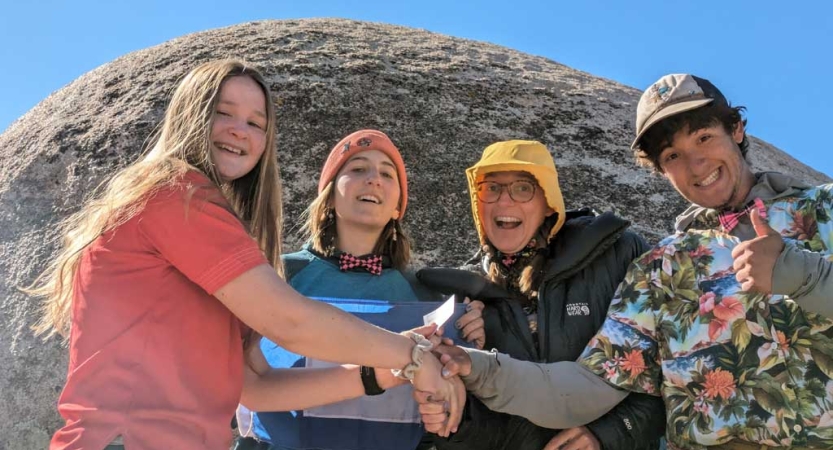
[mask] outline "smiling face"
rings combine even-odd
[[[743,140],[744,132],[743,124],[739,122],[732,133],[727,133],[723,125],[717,124],[691,132],[687,126],[674,134],[671,144],[661,152],[658,160],[664,175],[681,195],[689,201],[700,206],[715,209],[738,208],[742,206],[755,181],[754,175],[749,165],[743,157],[738,144]]]
[[[267,121],[265,96],[260,86],[248,76],[235,76],[224,81],[220,90],[210,135],[212,160],[221,178],[225,181],[232,181],[245,175],[256,166],[265,150]]]
[[[527,245],[544,222],[545,218],[554,212],[547,204],[544,193],[533,176],[526,172],[510,171],[512,172],[494,172],[486,174],[480,181],[488,181],[508,186],[512,182],[521,180],[530,181],[535,184],[535,192],[531,200],[527,202],[519,203],[512,199],[504,187],[498,200],[492,203],[486,203],[478,198],[478,210],[486,238],[494,247],[506,254],[513,254],[521,250]]]
[[[346,238],[345,233],[354,226],[381,232],[390,220],[398,218],[399,214],[400,187],[396,167],[386,154],[378,150],[367,150],[355,154],[342,166],[334,181],[333,205],[335,210],[339,238]]]

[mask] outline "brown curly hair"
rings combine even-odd
[[[702,107],[680,113],[664,119],[651,126],[643,135],[634,150],[634,155],[638,165],[651,168],[654,172],[662,173],[663,170],[659,162],[659,157],[663,150],[671,145],[675,134],[680,130],[687,129],[692,132],[705,128],[721,124],[727,133],[732,133],[741,122],[745,127],[747,120],[742,116],[746,109],[744,106],[732,107],[729,103],[715,102]],[[746,158],[749,145],[749,141],[744,131],[743,139],[739,146],[743,157]]]

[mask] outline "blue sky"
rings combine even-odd
[[[825,174],[833,176],[833,159],[828,135],[833,99],[833,2],[818,0],[799,2],[722,0],[678,1],[562,1],[558,0],[472,1],[281,1],[277,0],[128,1],[55,0],[23,1],[3,0],[0,21],[0,132],[47,96],[83,74],[122,55],[190,33],[256,20],[322,17],[339,17],[416,27],[449,35],[490,42],[548,58],[580,70],[642,89],[667,72],[689,72],[712,80],[734,104],[748,106],[749,131]]]

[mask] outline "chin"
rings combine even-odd
[[[526,243],[520,244],[518,240],[510,237],[502,239],[493,239],[489,238],[489,232],[486,233],[486,238],[492,245],[496,249],[503,253],[514,253],[521,250]]]
[[[221,172],[218,173],[218,174],[221,181],[226,182],[231,182],[241,177],[242,175],[233,174],[229,174]]]
[[[522,246],[514,245],[495,245],[495,248],[501,252],[505,254],[513,254],[518,252],[524,248],[523,244]]]
[[[371,231],[376,231],[380,232],[384,229],[388,222],[387,221],[381,222],[383,221],[363,220],[358,220],[353,223],[359,226]]]
[[[706,208],[720,210],[731,206],[730,203],[731,199],[728,198],[724,199],[720,199],[716,200],[712,199],[706,202],[691,202]]]

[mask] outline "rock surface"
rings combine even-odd
[[[553,61],[494,45],[384,24],[325,19],[257,22],[192,34],[120,58],[90,72],[48,97],[0,135],[0,270],[4,275],[0,290],[0,448],[44,448],[60,421],[54,407],[66,374],[66,350],[55,340],[44,342],[33,337],[29,329],[35,318],[37,304],[16,289],[31,283],[55,251],[55,223],[80,206],[83,199],[107,175],[137,158],[145,139],[161,119],[168,97],[179,78],[202,61],[224,57],[243,57],[261,68],[274,92],[279,114],[279,155],[285,188],[288,250],[301,244],[293,232],[300,212],[313,197],[319,170],[331,146],[347,133],[366,126],[383,130],[400,146],[410,173],[410,202],[405,222],[416,241],[416,264],[457,265],[471,254],[476,243],[463,172],[490,142],[513,138],[542,140],[554,152],[568,208],[590,205],[602,211],[611,209],[633,221],[637,230],[653,241],[669,232],[673,216],[686,206],[663,179],[635,166],[628,148],[639,90],[566,67]],[[830,182],[829,178],[754,137],[750,157],[756,169],[788,172],[813,183]]]

